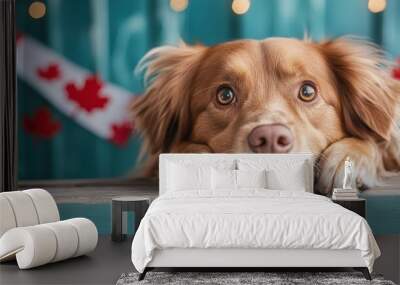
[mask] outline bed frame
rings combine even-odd
[[[228,268],[235,271],[242,271],[258,269],[284,268],[290,270],[289,268],[338,268],[349,267],[362,272],[367,281],[372,279],[359,250],[339,250],[317,249],[252,249],[228,248],[218,249],[212,248],[208,249],[186,248],[171,248],[169,249],[156,250],[152,260],[145,269],[139,276],[139,280],[143,280],[147,272],[156,268],[200,268],[213,271],[213,269],[222,268]],[[222,160],[227,162],[242,158],[248,159],[263,160],[267,162],[302,160],[309,164],[309,172],[306,174],[309,182],[307,191],[313,192],[313,168],[315,157],[311,154],[161,154],[159,161],[159,187],[160,195],[166,192],[167,166],[167,162],[177,160],[187,160],[191,163],[197,162],[202,164],[206,161],[211,164]]]
[[[262,271],[266,269],[277,268],[288,270],[298,268],[322,268],[331,269],[341,267],[352,268],[363,273],[364,277],[368,280],[372,279],[359,250],[330,250],[308,249],[239,249],[235,248],[229,249],[190,249],[170,248],[172,249],[156,250],[154,253],[153,259],[139,276],[139,280],[143,280],[147,272],[157,268],[169,268],[186,269],[191,268],[202,269],[208,271],[215,271],[212,269],[232,269],[235,271],[252,271],[255,269]]]

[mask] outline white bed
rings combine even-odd
[[[313,194],[313,156],[309,154],[282,155],[278,154],[164,154],[160,156],[159,178],[160,196],[153,202],[141,223],[132,243],[132,261],[137,270],[142,273],[141,279],[150,268],[158,267],[353,267],[362,270],[366,278],[370,278],[374,260],[381,254],[367,223],[362,217],[332,202],[328,198]],[[219,178],[224,177],[225,173],[235,173],[234,188]],[[206,183],[209,167],[212,167],[212,181],[210,185]],[[266,186],[258,185],[265,180],[250,179],[252,175],[263,178],[265,173]],[[192,178],[187,169],[199,169]]]

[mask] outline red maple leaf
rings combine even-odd
[[[400,80],[400,58],[398,58],[396,62],[397,64],[397,66],[393,68],[392,73],[393,78]]]
[[[400,67],[393,69],[392,74],[394,78],[400,80]]]
[[[76,86],[76,84],[72,82],[65,84],[65,90],[67,94],[68,99],[76,103],[82,109],[89,113],[96,109],[104,109],[109,102],[109,98],[100,94],[100,92],[103,86],[103,82],[100,79],[93,75],[86,77],[85,81],[84,86],[80,88]]]
[[[394,68],[392,71],[392,76],[396,79],[400,80],[400,67],[396,67],[398,68]]]
[[[127,121],[125,122],[119,123],[115,123],[111,125],[112,134],[110,140],[115,144],[119,146],[122,146],[126,144],[129,138],[132,134],[134,129],[133,124]]]
[[[49,80],[49,81],[57,79],[61,76],[60,75],[59,65],[54,63],[49,65],[45,67],[40,67],[37,69],[37,73],[39,77],[45,80]]]
[[[51,113],[49,109],[45,107],[41,107],[35,111],[31,118],[25,114],[23,121],[24,127],[27,132],[33,135],[37,136],[41,138],[50,138],[57,134],[61,128],[60,122],[56,121],[51,117]]]

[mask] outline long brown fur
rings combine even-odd
[[[274,38],[261,41],[247,40],[230,42],[210,47],[197,46],[163,47],[150,51],[139,65],[139,69],[144,70],[147,86],[146,93],[135,101],[132,107],[133,118],[144,139],[144,150],[147,155],[144,175],[156,175],[158,155],[164,152],[251,152],[247,142],[247,137],[252,129],[262,124],[277,123],[286,125],[294,135],[295,143],[291,152],[312,152],[320,156],[319,171],[317,186],[320,192],[329,193],[333,187],[341,184],[343,176],[343,161],[349,155],[355,162],[355,171],[358,183],[368,186],[374,186],[384,177],[400,170],[400,144],[396,119],[400,95],[400,83],[389,76],[387,63],[381,51],[372,44],[357,40],[343,38],[317,43],[292,39]],[[309,80],[318,86],[318,97],[314,102],[305,104],[297,99],[297,92],[302,83]],[[235,103],[228,106],[221,106],[215,99],[219,87],[229,85],[237,95]]]

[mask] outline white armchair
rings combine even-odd
[[[7,192],[0,193],[0,262],[16,258],[18,265],[20,269],[26,269],[78,256],[83,255],[95,249],[98,239],[98,233],[95,225],[90,220],[83,218],[76,218],[63,221],[60,221],[59,213],[55,202],[51,195],[46,191],[42,189],[29,189],[31,190]]]

